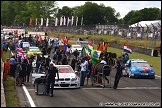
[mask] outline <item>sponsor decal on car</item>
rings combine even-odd
[[[142,70],[150,70],[150,68],[146,66],[141,67],[144,69]]]

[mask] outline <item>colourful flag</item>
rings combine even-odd
[[[64,43],[64,51],[67,52],[68,52],[68,48],[67,44]]]
[[[46,27],[48,27],[49,19],[47,17],[46,23]]]
[[[85,56],[89,59],[90,59],[90,55],[88,50],[87,49],[85,45],[84,44],[84,48],[83,46],[84,50],[83,55]]]
[[[17,53],[17,58],[21,59],[22,55],[22,53]]]
[[[36,21],[35,25],[37,25],[38,19],[36,17]]]
[[[82,26],[83,24],[83,17],[82,15],[81,24]]]
[[[72,15],[71,23],[71,27],[73,25],[74,17]]]
[[[55,26],[57,26],[58,22],[58,18],[56,18],[55,21]]]
[[[17,48],[17,52],[19,53],[22,53],[23,51],[23,49],[21,48]]]
[[[64,39],[64,43],[67,44],[68,44],[68,38],[66,36]]]
[[[41,26],[43,26],[43,18],[41,18]]]
[[[64,15],[64,25],[66,25],[66,19]]]
[[[70,21],[69,17],[68,16],[67,27],[69,25]]]
[[[26,59],[27,57],[27,55],[23,52],[22,51],[22,55],[21,59]]]
[[[124,52],[131,53],[132,51],[130,47],[124,43]]]
[[[89,40],[88,45],[88,50],[90,53],[90,55],[93,48],[93,45]]]
[[[61,38],[61,41],[64,45],[64,40],[65,39]]]
[[[101,51],[96,50],[92,49],[90,56],[90,57],[92,60],[92,64],[96,64],[100,62],[99,58]]]
[[[44,41],[43,40],[41,36],[40,34],[39,39],[40,41]]]
[[[62,26],[63,19],[62,21],[62,19],[64,18],[60,17],[60,26]]]
[[[78,17],[76,17],[76,27],[78,23]]]
[[[32,26],[32,18],[30,18],[30,26]]]

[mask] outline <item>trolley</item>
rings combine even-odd
[[[46,90],[47,86],[45,79],[45,77],[40,77],[42,78],[38,78],[36,79],[35,88],[35,94],[38,94],[36,95],[41,94],[46,94]]]
[[[93,68],[91,79],[92,86],[100,86],[104,88],[106,84],[106,80],[107,81],[107,85],[111,88],[111,74],[110,73],[111,69],[109,65],[107,65],[99,63],[100,64],[93,65],[92,69]]]

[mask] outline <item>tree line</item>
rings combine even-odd
[[[99,24],[103,25],[110,24],[121,24],[130,25],[134,23],[136,23],[140,21],[153,20],[161,20],[161,10],[158,8],[146,8],[139,10],[130,10],[124,18],[120,18],[120,12],[116,12],[116,10],[110,6],[106,6],[103,4],[99,4],[91,2],[85,2],[85,4],[80,6],[78,6],[71,8],[67,6],[60,8],[57,6],[57,2],[55,1],[1,1],[1,24],[3,25],[10,26],[16,24],[25,25],[29,26],[29,20],[31,17],[34,21],[37,17],[38,18],[38,22],[41,18],[47,19],[45,18],[49,18],[49,25],[54,25],[55,21],[55,17],[56,18],[60,19],[60,17],[65,16],[65,18],[71,18],[72,16],[77,17],[78,17],[78,25],[81,24],[81,20],[83,16],[83,24],[86,25],[94,25]]]

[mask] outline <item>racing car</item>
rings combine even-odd
[[[149,65],[147,61],[142,59],[129,59],[125,65],[125,69],[122,71],[128,71],[125,73],[128,73],[128,75],[130,78],[137,77],[142,77],[153,78],[154,80],[155,76],[155,71],[152,67],[152,65]]]
[[[29,56],[38,54],[42,54],[41,50],[37,47],[29,47],[29,51],[28,49],[27,54]]]
[[[70,65],[54,65],[58,68],[59,76],[59,81],[57,81],[57,77],[58,79],[57,74],[55,78],[55,83],[54,88],[80,88],[80,79],[74,71]],[[35,71],[32,73],[32,84],[34,85],[36,84],[35,80],[38,78],[45,78],[46,74],[41,72]]]

